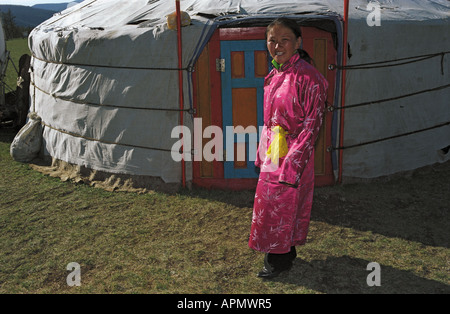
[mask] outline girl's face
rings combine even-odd
[[[267,34],[267,45],[269,52],[274,60],[279,64],[284,64],[295,54],[296,50],[300,48],[301,44],[301,37],[297,38],[294,33],[290,28],[280,25],[276,25],[270,29]]]

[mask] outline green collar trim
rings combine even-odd
[[[274,58],[272,61],[273,66],[278,70],[280,70],[282,66],[282,64],[278,64],[275,60]]]
[[[273,59],[272,62],[273,66],[278,70],[280,70],[282,68],[283,64],[280,64],[275,61],[275,59]],[[296,50],[295,49],[294,54],[298,53],[298,50]]]

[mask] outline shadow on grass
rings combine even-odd
[[[11,143],[13,140],[18,131],[14,128],[10,127],[4,127],[0,126],[0,142]]]
[[[450,191],[450,161],[445,164],[432,166],[417,171],[409,178],[402,177],[394,178],[387,182],[380,181],[322,188],[316,188],[311,216],[311,220],[362,231],[368,231],[390,237],[397,237],[405,240],[418,242],[430,246],[450,248],[450,223],[449,214],[450,194],[443,191]],[[181,192],[188,196],[203,198],[230,204],[239,208],[253,208],[254,190],[236,192],[215,190],[192,189],[194,190]]]
[[[450,190],[450,162],[430,166],[414,171],[410,176],[394,178],[384,182],[380,181],[369,183],[361,183],[344,186],[328,187],[324,189],[317,189],[313,206],[311,219],[338,226],[351,228],[363,231],[369,231],[390,237],[395,237],[410,241],[414,241],[429,246],[450,248],[450,223],[449,214],[450,194],[446,192]]]
[[[366,270],[370,261],[346,256],[339,257],[329,257],[325,260],[313,260],[309,262],[297,258],[294,262],[293,268],[287,273],[283,273],[271,281],[297,285],[323,293],[332,294],[446,294],[450,293],[450,286],[440,282],[422,278],[417,276],[410,272],[396,269],[389,266],[380,265],[380,286],[369,286],[367,283],[367,277],[372,278],[371,274],[373,270]]]

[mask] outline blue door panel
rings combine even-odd
[[[255,64],[254,51],[267,51],[265,40],[251,40],[247,41],[221,41],[221,56],[225,61],[225,72],[222,73],[222,102],[224,137],[224,146],[227,151],[227,157],[224,163],[224,178],[257,178],[259,174],[259,168],[254,167],[255,151],[249,148],[249,135],[245,134],[245,138],[247,157],[247,168],[235,168],[233,159],[234,157],[234,145],[228,145],[233,147],[227,147],[227,140],[227,136],[234,136],[233,142],[236,143],[244,141],[237,134],[231,135],[226,132],[226,126],[233,126],[233,119],[232,88],[256,88],[257,98],[257,126],[255,126],[257,130],[257,136],[259,142],[259,129],[263,122],[263,110],[264,78],[255,77]],[[245,78],[232,78],[231,69],[231,51],[244,52],[245,60]]]

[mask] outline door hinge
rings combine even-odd
[[[219,72],[225,72],[225,59],[216,59],[216,71]]]

